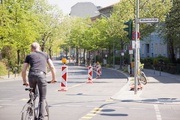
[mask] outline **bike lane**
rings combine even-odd
[[[74,66],[68,65],[69,69],[68,74],[69,75],[68,82],[68,90],[65,92],[59,92],[60,87],[61,71],[61,67],[62,65],[60,61],[54,61],[55,66],[57,70],[57,74],[58,82],[55,84],[50,84],[48,85],[48,89],[47,100],[49,105],[50,111],[50,120],[62,119],[65,120],[73,119],[75,120],[80,118],[84,116],[88,111],[97,106],[103,102],[109,99],[111,95],[117,91],[126,83],[127,79],[125,76],[121,75],[117,72],[112,72],[108,70],[107,71],[105,70],[103,75],[100,79],[96,80],[94,79],[93,82],[92,84],[86,84],[88,76],[87,69],[87,67],[81,66]],[[20,76],[18,79],[13,79],[6,81],[4,80],[0,82],[0,88],[1,86],[0,93],[0,119],[7,120],[16,119],[20,119],[21,111],[23,105],[27,102],[28,98],[28,92],[24,91],[25,86],[22,86],[22,80]],[[47,75],[47,80],[51,80],[51,76],[49,72]],[[74,114],[70,116],[69,113],[70,113]],[[94,78],[95,78],[96,75],[94,73]],[[81,109],[78,109],[80,105]]]
[[[112,99],[117,100],[124,102],[126,102],[130,101],[136,103],[144,104],[148,104],[152,106],[153,107],[152,110],[154,109],[155,115],[155,119],[158,120],[178,120],[180,117],[180,115],[178,114],[180,111],[180,95],[178,91],[179,91],[180,85],[180,77],[179,75],[175,75],[163,72],[156,71],[148,69],[145,69],[144,71],[147,76],[148,80],[148,82],[147,84],[143,86],[143,89],[138,91],[136,95],[135,96],[134,91],[130,91],[130,87],[132,83],[132,81],[129,81],[118,93],[113,96],[112,95]]]

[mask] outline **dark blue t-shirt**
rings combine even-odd
[[[45,73],[46,73],[46,70],[47,62],[49,58],[48,54],[43,52],[37,51],[35,52],[33,52],[28,55],[27,56],[25,60],[25,64],[26,63],[30,64],[30,72],[41,71]]]

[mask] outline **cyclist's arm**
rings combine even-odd
[[[23,85],[26,85],[27,87],[28,83],[26,79],[26,71],[29,65],[28,63],[24,63],[22,69],[22,73]]]
[[[56,78],[56,71],[51,59],[48,59],[48,65],[51,71],[52,77],[51,83],[53,83],[57,81]]]

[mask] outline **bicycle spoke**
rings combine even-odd
[[[46,110],[45,116],[46,120],[49,120],[49,107],[47,102],[46,100],[45,112]]]
[[[147,79],[142,75],[140,79],[141,83],[144,85],[148,84],[147,83]]]
[[[34,113],[36,118],[38,118],[39,112],[39,105],[37,97],[36,98],[35,100],[34,98],[34,106],[35,108]]]
[[[21,120],[34,120],[34,111],[31,105],[26,104],[23,109],[22,113]]]

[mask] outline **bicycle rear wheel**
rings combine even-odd
[[[46,101],[45,105],[46,103],[45,110],[45,120],[49,120],[49,107],[47,101]]]
[[[23,108],[21,116],[21,120],[34,120],[35,116],[34,114],[34,110],[32,106],[30,104],[26,104]]]
[[[45,119],[45,120],[49,120],[49,107],[47,101],[45,101],[45,117],[44,115]],[[35,108],[34,112],[35,114],[35,118],[38,118],[39,114],[39,105],[35,100],[34,102]]]
[[[39,103],[37,98],[35,98],[33,102],[34,104],[34,110],[35,118],[37,119],[39,115]]]
[[[144,74],[145,73],[142,73],[140,78],[140,82],[144,85],[148,84],[147,83],[147,79]]]

